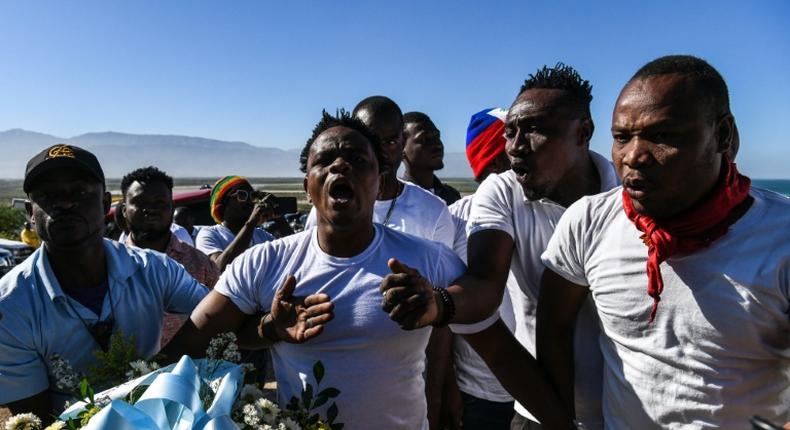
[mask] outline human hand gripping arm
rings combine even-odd
[[[546,372],[549,378],[559,394],[566,408],[575,415],[574,400],[574,332],[578,313],[586,297],[588,289],[567,280],[550,269],[546,269],[541,280],[541,284],[537,310],[537,325],[536,330],[537,358],[540,365]]]
[[[443,323],[475,323],[489,317],[495,312],[502,300],[513,251],[513,240],[507,233],[496,230],[483,230],[470,236],[468,245],[469,267],[464,275],[456,281],[447,289],[455,306],[455,314],[452,320]],[[388,263],[392,273],[383,279],[381,289],[385,298],[383,307],[403,329],[414,329],[435,324],[444,318],[441,307],[441,300],[436,300],[438,293],[432,290],[432,286],[418,271],[407,266],[392,258]]]

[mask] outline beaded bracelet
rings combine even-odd
[[[434,286],[432,289],[438,293],[442,302],[443,306],[443,312],[441,320],[434,323],[434,326],[444,326],[448,324],[452,320],[455,315],[455,306],[454,301],[447,289]]]

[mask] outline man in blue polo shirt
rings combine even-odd
[[[66,359],[76,371],[83,372],[96,361],[94,351],[107,349],[111,333],[120,331],[126,336],[133,336],[139,354],[147,359],[158,352],[164,312],[188,314],[206,294],[208,290],[196,281],[178,264],[161,253],[130,248],[103,238],[103,220],[110,203],[110,194],[105,190],[104,175],[95,155],[76,146],[56,145],[41,152],[28,162],[23,187],[30,200],[27,210],[44,245],[0,281],[0,404],[6,404],[13,413],[32,412],[43,418],[59,411],[68,395],[58,391],[51,379],[50,361],[54,354]]]

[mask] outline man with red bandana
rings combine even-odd
[[[565,211],[542,258],[548,270],[544,273],[538,310],[538,358],[566,402],[573,396],[573,332],[577,311],[590,295],[595,304],[602,328],[600,343],[604,359],[603,413],[607,429],[700,428],[746,428],[754,414],[781,424],[790,420],[790,201],[786,197],[750,186],[750,179],[740,174],[729,158],[737,131],[729,106],[727,86],[718,72],[705,61],[691,56],[666,56],[644,65],[628,82],[616,102],[612,125],[612,157],[623,186],[602,194],[583,198]]]

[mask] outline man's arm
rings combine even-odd
[[[248,249],[255,230],[258,226],[257,220],[253,220],[252,216],[244,225],[231,243],[221,252],[214,253],[209,256],[219,269],[220,271],[224,271],[227,265],[231,263],[234,259]]]
[[[322,333],[325,325],[333,319],[334,306],[327,294],[315,294],[307,296],[293,296],[296,280],[291,275],[274,296],[270,313],[259,315],[246,315],[227,297],[214,290],[197,306],[190,317],[173,339],[162,351],[169,361],[175,361],[182,355],[187,354],[193,357],[202,357],[211,339],[219,334],[231,331],[237,334],[239,346],[249,349],[259,349],[280,341],[292,343],[302,343]]]
[[[500,305],[504,293],[514,248],[513,238],[505,232],[498,230],[483,230],[474,233],[468,238],[467,253],[468,267],[464,275],[453,283],[448,289],[453,299],[455,306],[455,315],[452,322],[462,324],[478,322],[492,315]]]
[[[519,343],[508,329],[502,320],[498,320],[495,324],[480,332],[473,334],[464,335],[464,339],[468,342],[483,359],[502,385],[516,400],[527,408],[541,423],[546,428],[574,428],[572,424],[572,410],[567,409],[560,400],[559,395],[533,356]]]
[[[537,311],[537,325],[536,332],[537,356],[539,364],[546,372],[552,383],[557,390],[566,408],[575,414],[574,403],[574,332],[578,313],[589,290],[585,287],[573,283],[547,268],[542,276]]]

